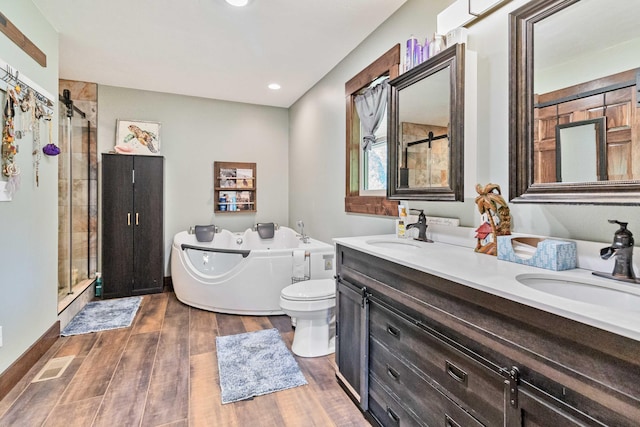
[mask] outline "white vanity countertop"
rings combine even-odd
[[[516,276],[523,274],[542,275],[548,277],[554,276],[570,280],[601,284],[607,287],[632,293],[640,296],[640,285],[626,283],[594,277],[590,270],[578,269],[562,271],[555,271],[532,267],[501,260],[494,256],[476,253],[473,249],[439,242],[433,243],[418,242],[412,239],[400,239],[393,235],[334,238],[335,243],[373,255],[396,263],[446,279],[498,296],[593,326],[623,336],[640,341],[640,306],[634,311],[591,304],[560,297],[536,290],[522,284],[516,280]],[[398,249],[377,246],[367,243],[376,241],[409,242],[417,244],[421,248],[414,248],[397,245]]]

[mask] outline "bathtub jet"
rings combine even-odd
[[[211,242],[199,242],[194,234],[180,232],[174,236],[171,253],[171,274],[176,297],[183,303],[198,308],[221,313],[252,315],[266,315],[285,314],[280,307],[281,290],[299,280],[310,279],[329,279],[334,277],[334,246],[310,238],[303,242],[294,230],[280,226],[271,238],[261,238],[258,232],[250,229],[238,234],[225,229],[217,233]]]

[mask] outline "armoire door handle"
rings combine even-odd
[[[130,226],[131,224],[131,214],[129,211],[127,214],[127,225]]]
[[[136,212],[136,220],[135,220],[136,222],[136,226],[140,225],[139,224],[139,213]]]

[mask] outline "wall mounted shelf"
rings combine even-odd
[[[236,162],[214,162],[214,213],[232,213],[257,212],[257,186],[256,163]]]

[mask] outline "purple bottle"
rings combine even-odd
[[[429,40],[426,36],[422,51],[422,60],[425,61],[430,58],[429,51]]]
[[[414,52],[418,43],[416,36],[411,35],[407,41],[406,48],[405,71],[408,71],[416,65],[418,65],[414,63]]]
[[[421,43],[417,42],[414,47],[413,60],[413,65],[415,66],[423,62],[423,53],[422,55],[423,47],[419,44]]]

